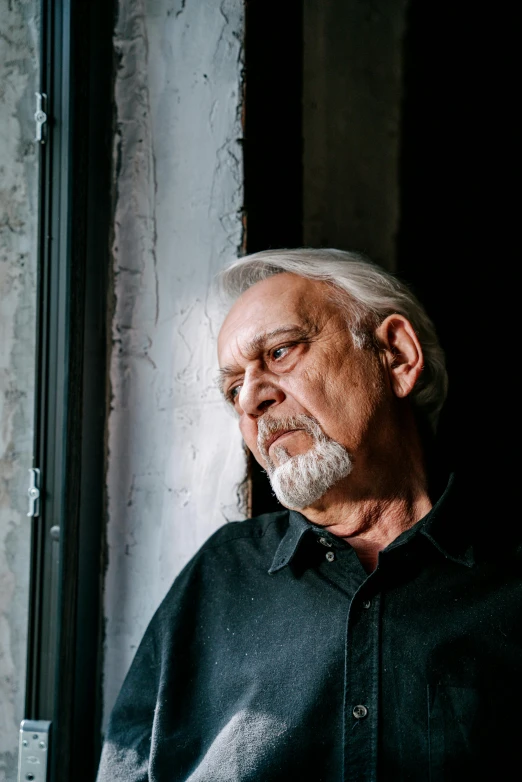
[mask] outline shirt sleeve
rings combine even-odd
[[[157,657],[153,623],[151,623],[139,647],[111,714],[105,738],[96,782],[147,782],[149,778],[149,762],[155,709],[158,691],[159,675],[159,664]]]

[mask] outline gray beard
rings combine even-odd
[[[279,502],[286,507],[299,510],[311,505],[319,499],[333,486],[351,472],[353,463],[347,450],[343,446],[327,436],[313,417],[303,415],[280,419],[261,418],[258,427],[258,448],[267,464],[267,471],[272,488]],[[274,446],[274,454],[280,463],[277,467],[264,447],[267,436],[281,429],[305,429],[313,438],[313,445],[307,452],[292,457],[284,446]]]

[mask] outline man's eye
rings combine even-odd
[[[232,403],[234,403],[239,393],[241,386],[239,383],[238,385],[234,386],[228,390],[227,395],[228,400]]]
[[[272,357],[275,361],[276,360],[283,358],[288,352],[289,351],[291,346],[287,345],[274,349],[272,352]]]

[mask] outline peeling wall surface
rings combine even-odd
[[[27,517],[28,468],[32,467],[35,339],[38,160],[34,136],[35,91],[38,87],[38,3],[33,0],[4,1],[0,2],[0,782],[16,782],[17,771],[18,731],[24,708],[30,541],[30,523]]]
[[[225,409],[213,382],[216,373],[215,340],[220,314],[209,293],[211,281],[224,262],[236,256],[241,242],[242,177],[240,120],[243,12],[241,0],[121,0],[113,43],[118,61],[115,89],[117,121],[114,156],[116,200],[113,251],[114,275],[114,313],[112,325],[111,394],[108,439],[108,566],[105,585],[104,714],[106,720],[146,626],[179,571],[213,531],[227,521],[243,518],[237,492],[245,472],[244,457],[236,422]]]

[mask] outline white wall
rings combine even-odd
[[[0,1],[0,782],[15,782],[19,724],[23,720],[28,604],[30,521],[27,517],[28,470],[32,465],[36,286],[37,190],[37,149],[34,143],[35,92],[38,88],[38,0]]]
[[[147,623],[180,569],[216,528],[229,520],[242,518],[236,491],[245,474],[244,458],[236,423],[226,411],[212,382],[217,368],[214,343],[219,317],[209,297],[210,281],[225,261],[237,255],[242,236],[241,80],[243,23],[243,0],[120,0],[114,43],[119,62],[115,88],[117,131],[114,150],[116,199],[113,252],[114,268],[114,313],[112,325],[111,395],[108,438],[108,565],[105,587],[106,638],[104,668],[104,711],[106,720]]]

